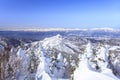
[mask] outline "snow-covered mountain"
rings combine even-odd
[[[94,42],[93,40],[85,38],[72,37],[68,38],[69,37],[64,37],[58,34],[58,35],[52,37],[46,38],[43,40],[33,42],[29,43],[25,43],[21,41],[16,45],[14,47],[12,43],[7,40],[1,39],[0,42],[0,80],[89,80],[87,79],[96,80],[119,80],[120,74],[120,64],[119,66],[120,60],[120,54],[118,54],[120,49],[120,45],[113,45],[109,44],[103,40],[103,41]]]

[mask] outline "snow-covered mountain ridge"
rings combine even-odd
[[[0,71],[1,75],[0,76],[0,80],[89,80],[87,79],[96,80],[119,80],[120,74],[120,64],[119,66],[120,60],[120,56],[119,52],[120,47],[119,45],[113,46],[104,42],[92,42],[91,40],[84,38],[86,39],[82,39],[80,38],[79,40],[75,38],[71,39],[72,38],[65,38],[60,35],[57,35],[52,37],[46,38],[43,40],[30,43],[21,43],[19,46],[15,47],[9,44],[3,40],[0,40]],[[74,41],[77,40],[79,41]]]

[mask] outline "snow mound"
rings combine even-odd
[[[116,80],[114,78],[104,75],[100,73],[95,72],[90,70],[89,69],[87,65],[86,61],[81,61],[80,66],[77,70],[76,68],[76,71],[74,73],[74,80]]]
[[[44,48],[48,48],[51,47],[49,48],[55,47],[60,44],[62,40],[62,36],[58,34],[59,35],[54,36],[50,38],[46,38],[41,42],[44,44],[42,44]]]
[[[107,46],[105,47],[101,47],[98,51],[96,55],[98,56],[95,56],[96,62],[92,64],[98,65],[101,69],[101,70],[100,72],[96,72],[91,69],[91,65],[93,65],[89,63],[91,62],[90,59],[92,58],[94,59],[95,52],[94,55],[92,51],[92,47],[91,43],[88,43],[86,47],[86,52],[82,57],[81,61],[79,62],[79,66],[74,72],[74,80],[120,80],[120,79],[119,79],[113,74],[111,70],[107,68],[108,62],[108,58],[107,53],[108,55],[108,50]]]

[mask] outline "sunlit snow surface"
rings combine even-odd
[[[74,76],[73,76],[74,78],[72,79],[77,80],[120,80],[115,76],[114,75],[111,70],[107,68],[107,63],[108,65],[107,58],[107,49],[108,51],[107,47],[100,47],[102,48],[98,50],[99,56],[98,54],[96,58],[102,58],[105,62],[103,63],[99,62],[97,63],[101,66],[102,72],[97,72],[93,71],[90,69],[90,65],[88,63],[88,58],[89,58],[93,57],[92,46],[90,42],[88,42],[88,44],[86,46],[86,51],[82,57],[81,61],[79,62],[79,66],[74,72]],[[47,38],[40,42],[39,46],[41,46],[37,49],[39,49],[36,53],[36,55],[39,55],[40,51],[41,53],[40,61],[41,61],[38,66],[37,71],[35,77],[36,75],[36,80],[68,80],[70,79],[66,79],[62,78],[63,74],[63,70],[62,69],[58,71],[56,70],[58,69],[53,69],[53,74],[51,74],[48,68],[49,68],[48,65],[51,60],[51,59],[46,58],[45,55],[46,54],[45,51],[50,48],[55,48],[61,51],[72,52],[72,50],[64,44],[63,44],[62,40],[62,36],[60,35],[55,36],[50,38]],[[18,56],[22,58],[24,58],[22,59],[24,60],[22,65],[24,68],[27,64],[27,59],[29,59],[27,54],[25,54],[25,50],[19,49],[17,53]],[[57,59],[57,60],[61,62],[57,63],[57,66],[61,66],[64,65],[64,59],[61,54],[62,53],[59,53]],[[74,48],[76,48],[76,47],[69,43],[65,43],[67,44]],[[20,80],[24,79],[24,77],[22,73],[21,76],[19,79]],[[34,45],[37,43],[33,44]],[[113,49],[115,48],[110,48]],[[24,73],[27,74],[29,73]]]
[[[87,65],[86,61],[81,61],[81,62],[79,66],[81,66],[77,69],[76,70],[74,73],[74,80],[117,80],[113,78],[102,74],[100,73],[99,73],[89,70]]]
[[[120,80],[120,79],[119,79],[115,76],[114,75],[111,70],[107,68],[106,63],[107,65],[107,62],[106,57],[107,59],[106,53],[107,49],[101,48],[99,52],[100,52],[100,55],[98,56],[100,56],[105,60],[105,64],[100,66],[104,67],[104,69],[101,73],[95,72],[89,69],[90,64],[89,66],[88,61],[88,57],[89,57],[93,56],[91,54],[91,45],[89,42],[88,45],[86,47],[86,51],[87,53],[85,55],[84,54],[82,59],[79,63],[79,67],[75,70],[74,75],[74,80]],[[89,55],[90,54],[90,56],[86,56]]]
[[[74,60],[73,61],[71,60],[68,62],[67,58],[64,57],[63,54],[66,53],[68,54],[66,55],[75,54],[80,51],[79,50],[78,46],[77,46],[72,43],[68,41],[68,42],[63,41],[63,40],[62,36],[58,34],[58,35],[48,38],[43,39],[45,40],[33,42],[29,45],[32,45],[26,49],[21,48],[20,45],[17,49],[17,52],[15,56],[12,56],[11,61],[8,62],[12,64],[14,64],[14,61],[17,59],[21,60],[20,61],[18,67],[18,69],[16,69],[16,74],[17,80],[56,80],[95,80],[120,80],[113,74],[112,70],[107,67],[109,63],[108,62],[108,50],[114,50],[115,49],[119,47],[117,46],[111,47],[108,49],[108,45],[102,46],[96,51],[96,55],[93,54],[92,46],[91,42],[88,41],[86,45],[83,46],[85,46],[85,50],[80,56],[76,57],[79,61],[78,66],[76,66],[76,64]],[[69,71],[67,68],[69,68],[70,64],[73,67],[75,67],[75,69],[73,72],[72,77],[71,79],[71,75],[69,76],[70,78],[64,76],[70,74]],[[95,65],[97,65],[101,68],[100,69],[99,71],[95,71]],[[4,51],[4,48],[1,44],[0,47],[0,51]],[[91,61],[92,59],[96,60],[97,63],[95,63]],[[15,49],[11,49],[11,53],[13,53]],[[52,50],[54,53],[55,49],[57,52],[53,54],[52,55]],[[117,60],[113,63],[116,64],[117,64],[118,60],[116,59]],[[14,57],[15,59],[15,60],[13,59]],[[67,69],[68,71],[68,72],[66,71]],[[51,54],[50,52],[51,49]],[[67,56],[70,57],[72,56]],[[9,80],[8,78],[7,80]],[[102,60],[99,60],[100,59]],[[31,71],[28,71],[29,70]],[[77,54],[78,55],[78,53]]]

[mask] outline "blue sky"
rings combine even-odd
[[[104,27],[119,28],[120,26],[120,0],[0,0],[0,28],[4,27],[5,28],[53,28],[57,27],[62,28],[85,28]]]

